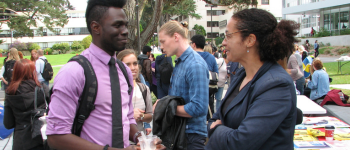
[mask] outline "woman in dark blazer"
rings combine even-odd
[[[48,87],[44,84],[41,85],[38,81],[36,74],[35,63],[27,59],[22,59],[15,63],[13,72],[12,81],[6,91],[5,103],[4,112],[4,118],[3,122],[5,127],[8,129],[14,128],[13,150],[39,150],[43,149],[43,140],[41,135],[36,137],[32,138],[31,126],[31,113],[34,108],[34,100],[35,88],[36,86],[43,87],[46,96],[44,99],[44,95],[42,91],[38,91],[37,104],[38,108],[45,107],[45,100],[48,100],[49,95],[49,91]]]
[[[293,43],[297,41],[294,37],[297,33],[299,25],[293,21],[282,20],[279,24],[274,16],[265,10],[255,9],[247,9],[234,14],[227,24],[225,38],[222,44],[226,48],[228,61],[238,62],[244,66],[237,72],[218,110],[209,121],[208,126],[209,140],[205,148],[209,150],[213,149],[224,150],[255,150],[259,149],[274,150],[293,150],[293,138],[297,115],[296,106],[296,93],[292,78],[276,61],[289,57],[294,48]]]

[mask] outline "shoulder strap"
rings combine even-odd
[[[222,67],[225,60],[224,59],[220,67],[218,68],[220,69]]]
[[[79,63],[83,68],[84,70],[85,80],[85,84],[83,92],[80,98],[79,104],[73,124],[72,130],[72,134],[78,135],[79,137],[82,130],[83,125],[85,121],[89,116],[91,112],[95,109],[95,105],[94,105],[96,98],[98,86],[97,85],[97,79],[93,68],[91,64],[87,58],[81,55],[79,55],[71,58],[68,62],[75,61]]]
[[[44,61],[44,66],[42,70],[44,70],[40,73],[42,74],[45,69],[45,66],[47,62],[48,61],[42,58],[38,58]]]
[[[130,83],[129,77],[127,73],[126,69],[124,65],[120,60],[116,59],[117,64],[118,62],[119,67],[123,73],[123,74],[127,81],[128,87],[128,93],[130,96],[132,89],[132,87]]]
[[[146,102],[147,95],[146,86],[144,84],[140,83],[137,82],[137,84],[139,87],[141,91],[145,104],[146,108],[147,107]]]
[[[34,110],[38,109],[37,108],[37,94],[39,87],[40,86],[36,86],[35,88],[34,99]],[[45,105],[45,109],[47,109],[48,105],[45,98],[45,93],[43,87],[42,87],[39,89],[43,92]]]

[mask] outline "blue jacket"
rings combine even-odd
[[[210,150],[216,149],[217,150],[294,150],[293,139],[297,115],[296,106],[296,94],[293,81],[289,74],[279,65],[276,63],[265,62],[263,66],[259,70],[257,74],[270,63],[272,66],[268,71],[257,80],[256,79],[256,75],[239,93],[228,106],[224,114],[220,113],[223,105],[221,105],[218,110],[208,122],[209,138],[205,149]],[[231,84],[222,102],[224,104],[230,93],[232,93],[237,85],[246,77],[244,67],[237,72],[237,76]],[[218,119],[222,120],[222,125],[218,125],[213,130],[209,130],[211,124]],[[249,93],[251,103],[248,102]],[[253,88],[251,91],[249,87]],[[252,84],[255,79],[256,81]]]
[[[197,52],[206,62],[208,66],[208,68],[210,71],[218,73],[218,68],[215,57],[211,54],[207,52]]]
[[[166,61],[167,61],[172,64],[173,64],[172,59],[171,57],[166,57],[165,58],[165,54],[161,54],[163,55],[160,55],[156,57],[155,66],[156,73],[157,87],[157,98],[160,99],[168,95],[169,88],[169,84],[165,84],[160,81],[160,76],[161,76],[159,72],[157,71],[160,64],[161,65],[163,61],[163,59],[167,58],[166,59]]]
[[[310,98],[310,99],[315,100],[325,95],[329,92],[329,77],[327,73],[324,70],[320,69],[321,70],[316,70],[313,74],[311,79],[313,79],[308,83],[308,87],[311,89]]]

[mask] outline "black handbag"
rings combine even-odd
[[[34,110],[32,110],[31,115],[31,126],[32,138],[34,138],[38,136],[41,136],[41,129],[44,124],[44,122],[38,119],[41,117],[46,115],[48,108],[47,110],[48,106],[47,103],[45,99],[45,93],[42,87],[41,88],[39,87],[37,86],[35,89],[34,106]],[[39,88],[42,92],[44,96],[43,98],[44,98],[45,103],[44,108],[38,108],[37,105],[37,96]]]

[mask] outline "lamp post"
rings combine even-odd
[[[213,44],[213,30],[212,32],[213,25],[212,18],[213,14],[212,7],[213,9],[213,5],[209,6],[211,7],[211,32],[212,40],[211,44]]]
[[[140,55],[141,53],[141,47],[140,32],[140,25],[139,18],[139,14],[138,9],[139,11],[139,5],[137,0],[136,1],[136,12],[137,26],[137,34],[138,40],[137,38],[138,42],[138,43],[137,47],[139,52]]]

